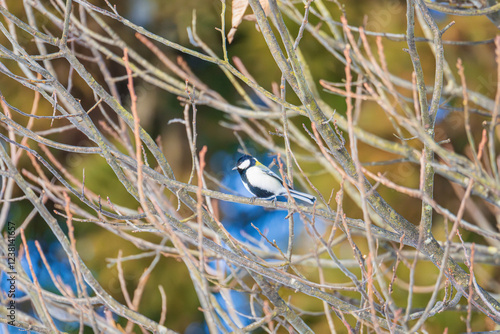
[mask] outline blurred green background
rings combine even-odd
[[[119,13],[152,32],[185,46],[196,49],[189,41],[187,30],[196,11],[198,36],[221,56],[220,14],[222,6],[220,0],[121,0],[113,2]],[[146,288],[139,311],[152,319],[159,320],[161,299],[157,286],[161,284],[165,288],[168,299],[167,327],[180,332],[195,333],[202,328],[203,317],[185,265],[176,258],[164,257],[153,273]],[[192,165],[183,124],[168,124],[169,119],[182,118],[183,109],[176,97],[137,79],[135,83],[139,100],[141,124],[154,138],[161,135],[164,152],[178,180],[187,182]],[[106,290],[118,300],[124,302],[117,277],[116,267],[107,268],[105,258],[116,258],[120,249],[125,257],[139,252],[134,245],[95,225],[75,222],[78,250],[86,263]],[[271,83],[280,81],[280,71],[273,61],[262,36],[256,29],[253,22],[244,21],[239,27],[233,43],[228,46],[229,57],[238,56],[256,80],[264,87],[271,90]],[[496,68],[493,43],[470,46],[445,45],[445,56],[458,80],[455,64],[459,57],[463,61],[468,87],[493,98],[496,91]],[[198,145],[208,147],[209,172],[222,180],[228,166],[222,166],[220,162],[229,163],[239,147],[232,131],[218,125],[225,118],[222,112],[200,105],[198,109]],[[406,1],[343,1],[349,22],[353,26],[365,25],[367,30],[399,34],[406,32]],[[80,156],[58,152],[58,158],[72,174],[80,177],[85,169],[86,186],[103,197],[109,196],[114,202],[126,206],[131,204],[131,197],[117,184],[117,180],[103,158],[96,156]],[[322,79],[339,83],[345,78],[344,65],[330,55],[306,32],[300,45],[316,81]],[[460,17],[438,16],[441,29],[453,19],[457,23],[443,35],[445,40],[478,41],[494,38],[499,31],[486,17]],[[243,102],[217,66],[163,47],[161,48],[172,60],[181,55],[196,75],[204,82],[235,105]],[[412,67],[409,56],[403,49],[407,47],[406,43],[382,39],[390,72],[411,81]],[[393,129],[379,107],[374,102],[364,102],[359,126],[388,139],[393,139]],[[455,151],[463,153],[467,144],[463,124],[463,114],[451,112],[437,128],[437,136],[450,139]],[[420,200],[405,198],[393,190],[380,186],[379,190],[383,197],[411,222],[418,223],[420,215]],[[398,164],[369,168],[384,173],[394,181],[408,187],[418,187],[419,169],[413,164]],[[33,93],[14,85],[4,76],[0,76],[0,89],[9,102],[24,111],[30,111]],[[448,332],[453,333],[466,330],[463,323],[449,318],[464,317],[464,313],[448,313],[429,319],[425,328],[431,333],[442,333],[448,326]],[[460,200],[453,193],[448,182],[437,176],[435,196],[442,205],[456,213]],[[54,239],[45,223],[38,216],[26,232],[29,239],[39,240],[48,251]],[[151,52],[138,42],[133,31],[112,20],[106,20],[131,45],[138,45],[137,51],[154,63],[159,63]],[[427,84],[433,84],[434,72],[434,56],[426,43],[417,43]],[[130,287],[135,287],[144,268],[150,262],[146,260],[124,262],[124,275]],[[431,264],[420,261],[416,278],[420,285],[432,285],[437,276],[438,270]],[[395,159],[392,155],[360,143],[360,159],[365,162]],[[82,100],[82,105],[88,108],[95,103],[90,89],[74,75],[73,94]],[[22,222],[31,210],[31,206],[24,202],[12,204],[9,221]],[[311,179],[327,199],[332,188],[339,189],[329,176],[319,175]],[[339,113],[345,114],[345,99],[322,91],[322,98]],[[307,296],[293,296],[294,301],[307,309],[323,310],[320,302]],[[323,317],[305,316],[307,323],[318,333],[329,331]],[[68,144],[85,145],[86,139],[80,133],[68,132],[61,135]],[[347,199],[344,210],[349,217],[362,217],[361,210]],[[500,277],[500,269],[482,265],[478,270],[485,272],[484,277]],[[7,1],[10,11],[23,18],[22,3],[17,1]],[[475,317],[474,328],[489,329],[492,323],[483,317]],[[414,306],[424,308],[430,294],[419,294]],[[52,115],[52,106],[42,100],[39,110],[40,114]],[[334,2],[326,2],[334,19],[339,21],[340,13]],[[113,76],[125,75],[124,69],[110,62],[110,69]],[[124,81],[119,86],[125,106],[128,106],[128,92]],[[51,120],[37,120],[35,129],[47,129]],[[474,117],[473,130],[481,129],[482,118]],[[324,273],[338,276],[340,282],[347,279],[335,269]],[[226,27],[231,26],[230,3],[227,4]],[[341,257],[349,258],[349,250],[333,249]],[[31,169],[29,161],[25,155],[20,164],[21,168]],[[299,28],[288,19],[290,32],[295,36]],[[405,280],[409,273],[400,265],[399,277]],[[210,159],[221,152],[227,153],[222,160]],[[466,241],[482,241],[474,239],[464,231]],[[15,120],[24,124],[25,118],[15,115]],[[257,153],[265,154],[261,147],[253,146]],[[442,230],[441,220],[437,217],[436,226]],[[401,293],[406,296],[406,292],[395,289],[394,295]],[[299,125],[305,120],[298,118],[293,121]],[[289,93],[292,104],[299,102]],[[459,106],[461,101],[450,101],[452,105]],[[417,25],[416,36],[423,36]],[[61,71],[68,70],[61,60]],[[317,24],[318,19],[311,16],[310,21]],[[92,1],[104,7],[104,1]],[[62,121],[55,121],[53,126],[62,125]],[[362,249],[364,240],[357,240]],[[87,64],[90,70],[97,65]],[[151,237],[151,241],[158,242],[158,238]],[[444,237],[436,231],[438,239]],[[8,45],[3,36],[2,43]],[[98,112],[92,117],[99,118]],[[489,285],[483,281],[478,284]],[[283,291],[285,296],[291,292]]]

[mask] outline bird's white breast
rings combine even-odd
[[[253,166],[246,171],[246,175],[249,183],[253,186],[266,190],[275,194],[279,194],[283,192],[284,188],[280,181],[269,175],[263,171],[259,167]]]

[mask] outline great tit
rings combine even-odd
[[[247,190],[255,196],[264,199],[274,199],[278,196],[288,196],[287,190],[283,184],[283,180],[277,175],[264,165],[260,163],[257,159],[249,155],[244,155],[239,158],[236,165],[233,169],[239,172],[242,182]],[[316,198],[311,195],[294,190],[289,185],[288,189],[292,197],[294,198],[310,204],[314,204]]]

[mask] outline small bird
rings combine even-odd
[[[239,172],[242,182],[247,190],[255,196],[264,199],[274,199],[278,196],[288,196],[287,190],[283,184],[283,180],[266,166],[262,164],[255,158],[249,155],[244,155],[239,158],[236,165],[233,169]],[[310,204],[314,204],[316,198],[311,195],[294,190],[289,185],[288,189],[292,197],[294,198]]]

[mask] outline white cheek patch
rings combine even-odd
[[[250,165],[250,160],[245,160],[238,165],[238,169],[242,169],[243,170],[249,167]]]

